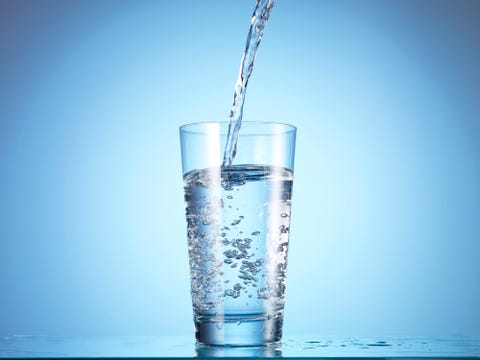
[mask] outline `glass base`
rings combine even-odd
[[[239,318],[203,318],[195,319],[195,332],[197,343],[207,345],[245,346],[261,346],[273,344],[280,342],[282,336],[283,314],[272,317],[251,319]]]
[[[241,358],[277,358],[282,357],[281,342],[259,346],[230,346],[226,345],[222,346],[214,345],[206,345],[197,343],[195,349],[195,357],[206,358],[225,358],[230,357]]]

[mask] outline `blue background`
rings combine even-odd
[[[192,334],[192,324],[178,126],[186,122],[227,120],[254,1],[49,1],[0,0],[0,334]],[[278,0],[266,29],[247,94],[244,119],[289,122],[298,127],[285,326],[285,334],[346,335],[480,335],[480,2],[475,0],[313,1]]]

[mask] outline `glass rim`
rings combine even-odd
[[[295,133],[297,129],[295,125],[280,122],[260,121],[242,121],[240,131],[240,136],[245,135],[256,135],[279,134],[285,134],[293,132]],[[229,121],[207,121],[203,122],[197,122],[189,123],[179,126],[180,133],[201,134],[208,133],[208,130],[213,130],[212,126],[219,130],[223,129],[228,130]],[[247,130],[257,126],[260,131],[257,133],[252,133]],[[271,130],[275,129],[275,131],[266,132],[269,128]],[[244,132],[242,134],[242,128]]]

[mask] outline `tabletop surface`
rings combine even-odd
[[[453,359],[464,358],[480,358],[480,338],[457,337],[453,338],[431,337],[416,338],[402,337],[335,337],[301,336],[285,337],[280,345],[269,347],[245,348],[206,347],[195,345],[193,338],[188,336],[77,336],[8,335],[0,337],[0,358],[25,358],[106,357],[245,357],[300,357],[335,358],[343,357],[372,358],[449,358]]]

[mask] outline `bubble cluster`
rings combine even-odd
[[[291,172],[282,168],[280,176],[274,172],[281,168],[245,166],[231,167],[219,169],[215,168],[195,171],[185,175],[185,191],[187,226],[191,277],[191,289],[194,311],[198,314],[229,313],[238,313],[244,311],[264,311],[266,301],[270,302],[269,307],[283,308],[285,290],[287,257],[290,220]]]

